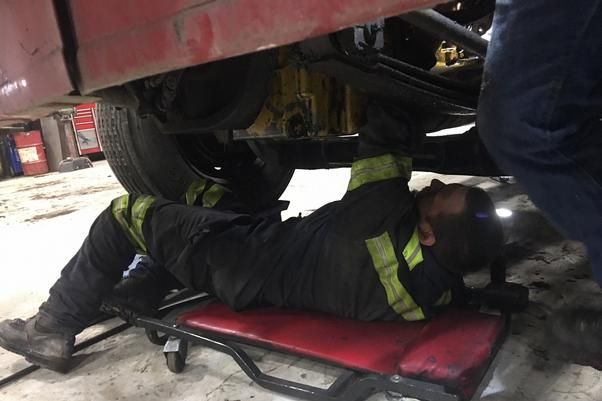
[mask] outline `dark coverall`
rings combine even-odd
[[[256,306],[270,305],[323,311],[340,316],[364,320],[427,319],[439,305],[449,304],[463,288],[462,277],[439,266],[428,247],[420,246],[416,227],[418,216],[414,198],[408,187],[411,170],[411,159],[398,153],[388,153],[387,148],[370,144],[360,148],[360,156],[353,164],[347,192],[341,200],[325,205],[305,218],[293,218],[280,222],[247,214],[188,206],[146,195],[125,195],[114,200],[93,224],[81,248],[63,270],[59,279],[51,289],[49,298],[40,308],[40,313],[77,332],[85,328],[97,312],[102,299],[120,279],[123,271],[137,253],[147,253],[187,287],[199,292],[210,292],[235,310]],[[209,185],[197,194],[213,202],[219,201],[219,186]]]
[[[172,290],[180,289],[184,286],[167,270],[148,255],[142,255],[133,269],[127,272],[127,280],[131,280],[124,286],[125,282],[120,282],[103,302],[101,310],[109,314],[118,314],[128,321],[132,318],[129,313],[154,315],[157,308],[166,295]],[[274,202],[266,209],[259,211],[252,211],[236,194],[220,184],[215,183],[204,178],[190,184],[186,192],[180,199],[181,203],[191,206],[197,206],[244,214],[253,214],[267,217],[281,221],[280,212],[286,208],[289,202],[281,201]]]

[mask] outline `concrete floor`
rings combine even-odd
[[[445,177],[443,181],[482,185],[491,192],[498,206],[513,210],[513,216],[507,219],[508,253],[511,265],[510,279],[529,286],[531,290],[531,305],[526,312],[514,318],[513,330],[494,362],[474,400],[552,401],[571,400],[602,401],[602,379],[600,371],[572,363],[551,352],[546,336],[545,322],[549,309],[570,304],[602,304],[602,291],[589,278],[589,267],[580,244],[563,240],[543,219],[517,185],[500,185],[491,180],[467,177]],[[0,182],[0,318],[26,317],[34,313],[64,264],[78,248],[95,216],[108,205],[109,201],[123,191],[105,162],[99,162],[91,169],[65,174],[50,174],[33,178],[21,178]],[[149,343],[140,329],[133,328],[86,350],[81,366],[66,375],[40,370],[9,386],[0,389],[1,400],[166,400],[273,400],[288,399],[253,385],[228,357],[207,349],[194,348],[190,351],[186,370],[177,376],[168,371],[160,348]],[[283,198],[293,201],[284,217],[310,213],[324,203],[339,198],[347,186],[348,169],[330,171],[297,172]],[[337,370],[315,363],[254,349],[253,354],[262,368],[272,374],[320,386],[329,384]],[[27,366],[22,358],[0,350],[0,378]],[[83,339],[119,323],[114,320],[87,330],[77,338]],[[432,178],[432,174],[416,173],[411,185],[418,189]],[[471,284],[486,284],[486,274],[469,277]],[[372,399],[385,399],[385,395],[376,395]]]

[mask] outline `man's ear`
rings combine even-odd
[[[432,246],[436,243],[436,238],[433,230],[430,224],[424,220],[418,223],[418,230],[419,240],[422,245],[427,246]]]

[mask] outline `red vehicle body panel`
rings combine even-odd
[[[73,89],[63,54],[63,44],[52,0],[0,0],[0,120],[7,116],[20,117],[28,117],[28,113],[43,114],[51,110],[34,110],[37,108],[47,106],[54,109],[61,96],[70,93]]]
[[[77,66],[66,66],[56,13],[51,0],[0,0],[0,121],[9,116],[41,116],[40,112],[71,100],[62,97],[75,89],[84,94],[147,76],[299,41],[378,18],[400,14],[414,9],[434,6],[442,0],[134,0],[66,0],[71,12],[72,27],[60,27],[63,31],[75,36]]]

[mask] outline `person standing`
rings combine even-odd
[[[581,241],[586,245],[591,262],[593,278],[602,287],[602,0],[497,0],[491,38],[486,59],[478,110],[477,125],[481,138],[497,163],[525,187],[531,199],[568,238]],[[585,347],[602,362],[602,310],[562,311],[552,318],[553,332],[560,341],[578,348]]]

